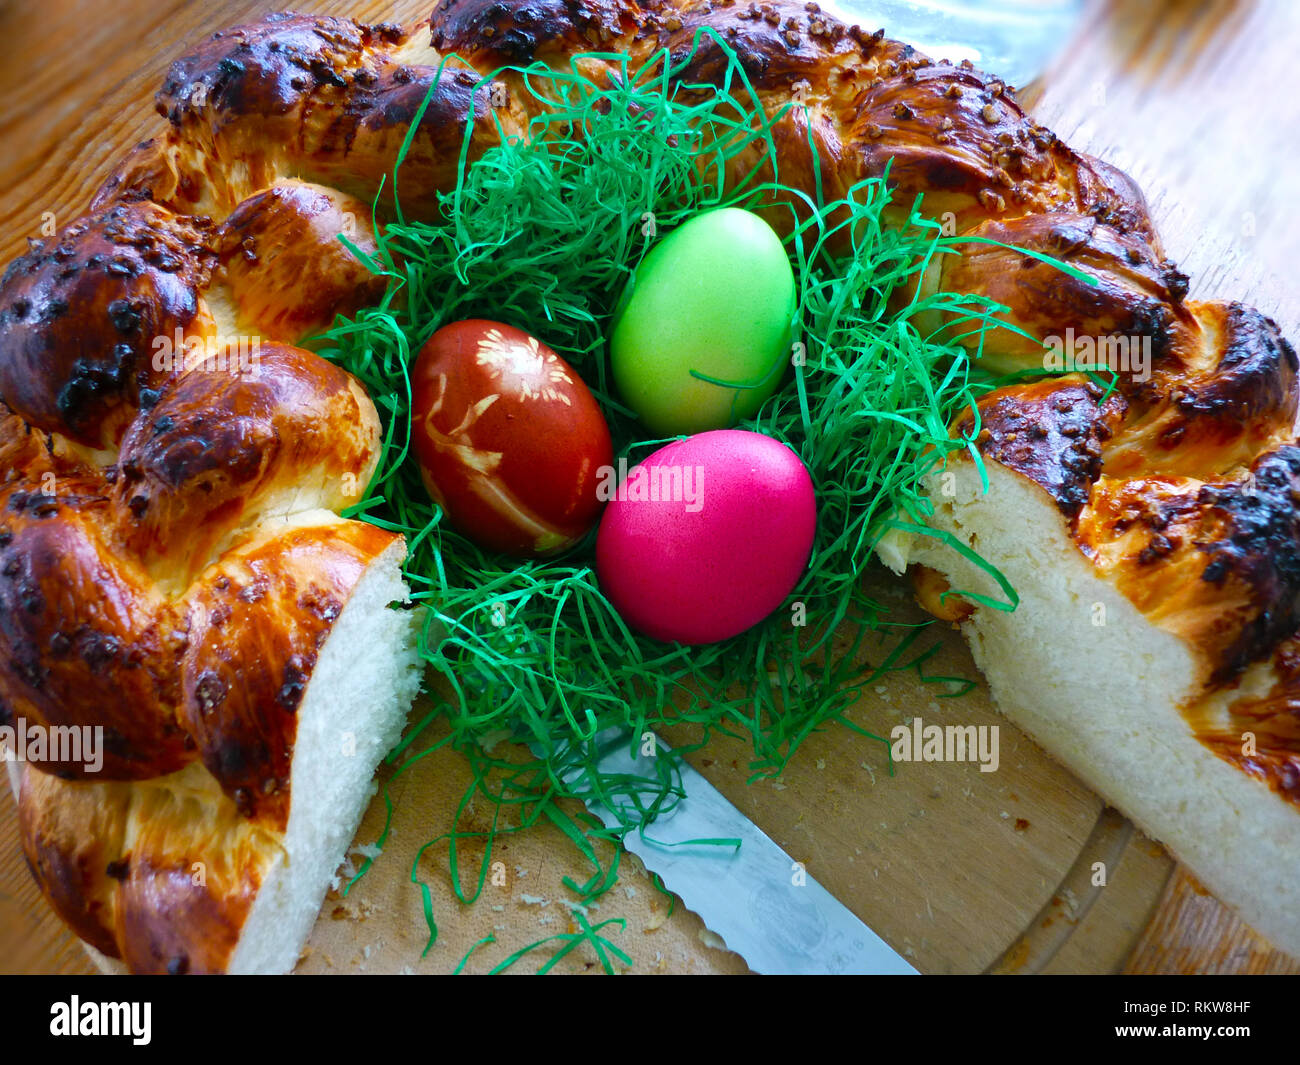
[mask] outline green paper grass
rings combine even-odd
[[[383,302],[335,325],[317,347],[365,383],[385,422],[384,456],[368,496],[349,513],[408,537],[407,579],[429,612],[419,648],[446,697],[434,713],[414,725],[390,759],[399,775],[443,743],[465,754],[475,774],[449,833],[427,842],[420,855],[444,845],[456,897],[470,903],[484,890],[495,837],[547,820],[565,833],[593,870],[587,882],[565,882],[584,904],[616,882],[622,834],[644,828],[681,799],[680,749],[645,759],[645,776],[604,775],[595,764],[595,734],[615,726],[636,739],[670,725],[693,724],[704,742],[720,732],[751,743],[750,780],[777,775],[811,733],[837,722],[875,741],[886,760],[889,742],[844,717],[864,689],[892,671],[923,671],[935,647],[920,647],[921,628],[896,624],[860,587],[877,539],[891,527],[929,533],[921,479],[959,449],[979,461],[977,399],[998,382],[978,371],[978,356],[999,326],[997,304],[957,293],[918,297],[920,275],[936,255],[957,254],[957,243],[914,204],[907,224],[890,229],[883,220],[891,201],[885,180],[862,181],[838,202],[823,204],[781,183],[771,125],[733,52],[706,30],[728,59],[720,88],[685,81],[690,55],[674,62],[662,53],[638,71],[621,55],[602,55],[622,72],[609,86],[594,83],[572,62],[566,68],[522,67],[525,90],[547,106],[522,137],[492,148],[471,164],[463,152],[458,181],[433,219],[399,218],[376,235],[380,251],[365,261],[391,281]],[[743,427],[780,439],[798,452],[815,482],[818,532],[808,568],[784,606],[756,628],[720,644],[692,647],[655,642],[630,631],[602,594],[593,570],[594,534],[558,559],[521,562],[485,552],[446,526],[423,488],[410,447],[409,370],[422,343],[442,324],[472,316],[502,321],[538,336],[581,372],[605,411],[618,454],[633,464],[655,447],[612,391],[604,346],[618,296],[653,241],[702,210],[726,206],[763,210],[785,224],[800,297],[789,379]],[[585,941],[608,970],[631,960],[583,919],[550,963]],[[570,801],[581,793],[636,812],[610,831]],[[477,796],[493,804],[493,827],[485,834],[461,830],[466,805]],[[421,888],[431,948],[438,934],[431,898],[418,857],[411,877]],[[976,414],[971,439],[950,439],[948,426],[962,410]],[[446,723],[446,737],[412,755],[436,717]],[[918,325],[938,309],[957,319],[936,334]],[[466,868],[461,845],[470,840],[483,849],[475,867]],[[989,605],[1014,607],[1014,590],[996,573],[1007,600]],[[974,357],[955,341],[976,337]],[[723,180],[745,159],[753,169]],[[807,624],[792,624],[799,603]]]

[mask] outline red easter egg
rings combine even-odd
[[[593,395],[572,367],[536,338],[511,326],[484,320],[465,320],[442,327],[423,345],[413,369],[412,437],[425,484],[453,527],[486,548],[516,555],[545,555],[561,551],[581,538],[598,519],[601,503],[596,494],[600,468],[613,466],[610,432]]]

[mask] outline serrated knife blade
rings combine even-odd
[[[792,975],[867,974],[915,975],[918,971],[821,885],[695,770],[680,759],[681,783],[686,794],[672,811],[662,814],[643,833],[627,832],[623,843],[718,936],[757,973]],[[612,729],[597,736],[599,771],[603,774],[645,775],[645,766],[629,734]],[[616,828],[627,822],[593,799],[587,799],[587,809],[609,828]],[[737,838],[741,846],[689,845],[690,840]]]

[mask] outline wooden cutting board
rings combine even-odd
[[[889,776],[880,746],[839,728],[811,737],[780,781],[748,785],[743,745],[721,740],[692,760],[724,794],[923,972],[1300,971],[1295,962],[1271,950],[1208,896],[1163,852],[995,714],[984,691],[942,702],[915,674],[892,674],[871,685],[850,718],[879,734],[918,715],[925,723],[1001,725],[1000,769],[982,774],[975,764],[912,763]],[[1097,3],[1048,75],[1025,95],[1038,117],[1072,144],[1126,168],[1146,190],[1169,254],[1193,275],[1193,295],[1250,299],[1300,337],[1300,301],[1283,271],[1300,229],[1286,194],[1298,153],[1288,137],[1300,124],[1300,81],[1289,59],[1300,29],[1288,5],[1135,2]],[[0,29],[10,50],[0,81],[8,108],[0,119],[0,261],[9,261],[47,224],[71,221],[125,148],[160,128],[150,100],[167,64],[205,34],[280,6],[264,2],[121,2],[106,20],[98,3],[48,0],[39,4],[0,3]],[[447,972],[477,943],[464,971],[487,971],[527,943],[570,931],[565,876],[585,881],[590,871],[556,829],[534,828],[498,842],[482,897],[471,907],[457,902],[448,879],[445,843],[428,849],[416,872],[429,887],[441,936],[423,958],[427,931],[411,869],[421,844],[446,832],[470,775],[459,755],[441,750],[393,783],[394,832],[373,869],[348,896],[328,899],[302,964],[304,971]],[[744,972],[745,966],[679,904],[673,910],[634,861],[624,861],[622,878],[591,916],[626,920],[609,934],[645,972]],[[0,797],[0,972],[90,972],[84,955],[39,899],[20,855],[12,800]],[[298,9],[408,22],[424,15],[429,2],[297,3]],[[932,673],[977,677],[957,634],[936,625],[927,637],[941,644]],[[470,838],[459,843],[466,893],[473,889],[483,845]],[[903,587],[879,575],[867,576],[905,612],[914,612]],[[375,802],[357,840],[373,843],[383,823],[383,803]],[[585,947],[561,963],[558,971],[599,972]],[[489,807],[469,808],[461,830],[483,829]],[[527,972],[549,956],[543,948],[517,966]],[[1106,863],[1106,886],[1092,885],[1095,861]]]

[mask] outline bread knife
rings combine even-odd
[[[626,850],[638,856],[649,870],[757,973],[793,975],[868,974],[913,975],[918,971],[821,885],[683,759],[675,759],[685,797],[640,830],[627,831],[622,840]],[[641,739],[621,729],[609,729],[595,736],[596,764],[603,776],[620,774],[643,778],[654,776],[642,754]],[[583,770],[575,769],[565,775],[565,782],[584,798],[588,810],[608,828],[616,829],[641,819],[630,799],[621,816],[592,797],[582,784]],[[667,746],[655,736],[651,741],[667,757]],[[726,839],[726,844],[694,841]]]

